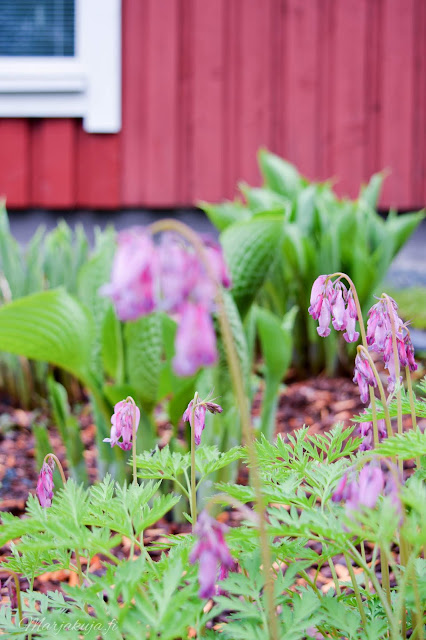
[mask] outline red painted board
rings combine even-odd
[[[176,109],[177,125],[177,163],[176,172],[177,178],[176,197],[178,205],[191,205],[191,121],[192,105],[191,101],[192,81],[192,25],[193,15],[191,3],[186,0],[178,0],[178,51]]]
[[[244,71],[242,67],[243,54],[242,49],[242,30],[243,16],[246,6],[243,0],[235,0],[224,5],[224,36],[226,45],[224,51],[224,85],[223,108],[224,146],[223,171],[223,190],[225,198],[231,200],[238,194],[237,182],[243,177],[241,167],[241,134],[240,119],[242,115],[240,111],[242,103],[241,94],[241,84]],[[248,181],[247,176],[243,178]]]
[[[146,151],[148,158],[147,175],[141,178],[146,180],[146,201],[148,205],[154,204],[160,207],[170,207],[176,203],[177,189],[177,164],[179,160],[177,146],[177,80],[178,58],[178,3],[174,0],[147,0],[149,7],[149,31],[148,35],[149,55],[149,63],[147,67],[147,124]]]
[[[415,32],[414,39],[415,54],[414,65],[414,121],[413,119],[414,133],[413,166],[413,198],[416,207],[423,207],[426,202],[426,3],[422,0],[416,0],[414,10],[414,28]]]
[[[382,28],[383,32],[381,55],[382,70],[381,101],[381,113],[380,162],[382,166],[390,168],[392,173],[385,182],[383,193],[382,203],[385,207],[392,206],[403,208],[410,207],[412,200],[413,140],[413,126],[414,106],[413,102],[414,64],[414,0],[383,0]]]
[[[286,104],[286,59],[288,54],[286,28],[287,23],[286,16],[286,5],[285,0],[272,0],[271,5],[272,18],[271,31],[271,48],[272,52],[270,64],[271,86],[271,92],[270,96],[271,104],[270,120],[269,124],[270,138],[270,150],[275,153],[285,156]]]
[[[237,71],[240,77],[238,83],[238,109],[236,115],[236,124],[239,129],[239,146],[238,179],[242,179],[252,185],[260,184],[260,174],[256,158],[259,147],[269,147],[270,140],[269,121],[271,105],[271,84],[270,65],[271,51],[270,47],[271,39],[271,2],[259,0],[247,0],[240,3],[240,10],[237,27],[240,33],[240,52]]]
[[[75,184],[76,150],[75,142],[76,132],[76,122],[72,119],[36,119],[31,122],[31,167],[30,171],[31,185],[31,201],[33,206],[48,208],[72,208],[75,204]]]
[[[192,203],[200,200],[217,201],[223,197],[224,187],[224,127],[223,123],[224,99],[224,48],[230,44],[224,42],[224,0],[216,0],[210,3],[203,0],[191,0],[193,14],[191,40],[192,49],[191,118],[191,173],[190,194]]]
[[[287,0],[287,23],[286,27],[288,52],[287,56],[286,83],[286,155],[288,160],[295,164],[302,173],[311,179],[317,176],[319,170],[317,154],[318,150],[318,115],[319,99],[317,66],[318,24],[320,7],[317,0],[313,0],[308,4],[303,0]]]
[[[27,120],[19,119],[0,119],[0,198],[6,197],[8,208],[23,208],[31,206],[30,195],[30,182],[29,165],[30,151],[29,124]]]
[[[148,158],[147,153],[147,67],[149,62],[148,49],[148,35],[149,31],[148,10],[148,4],[139,0],[124,0],[122,4],[122,114],[120,179],[121,201],[124,206],[138,206],[146,200]]]
[[[336,190],[339,194],[355,197],[359,194],[360,181],[366,176],[364,162],[367,137],[365,101],[365,92],[367,35],[366,10],[368,0],[345,0],[345,2],[335,1],[334,6],[335,15],[334,82],[334,121],[332,147],[332,172],[337,179]]]
[[[76,178],[76,201],[77,207],[96,209],[112,209],[120,206],[120,190],[119,186],[120,174],[120,134],[100,134],[86,133],[80,124],[77,130],[77,148],[76,159],[77,163]]]
[[[380,121],[381,97],[380,92],[381,78],[380,74],[381,70],[380,48],[382,35],[381,12],[381,4],[380,0],[375,0],[367,3],[367,37],[366,60],[365,90],[366,128],[366,141],[364,163],[366,179],[381,169],[379,157],[380,139]]]
[[[335,30],[335,10],[334,0],[322,0],[320,6],[321,10],[319,14],[319,36],[317,50],[318,100],[318,134],[319,140],[317,150],[317,178],[321,180],[329,179],[332,175],[333,170],[332,155],[332,149],[334,126],[334,110],[335,104],[334,100],[335,88],[335,56],[334,52],[336,35]]]

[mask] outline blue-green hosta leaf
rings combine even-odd
[[[265,150],[260,150],[258,154],[258,160],[261,172],[265,182],[266,187],[276,192],[293,200],[301,190],[305,183],[295,167],[278,156]]]
[[[221,234],[221,240],[226,260],[232,277],[232,294],[242,315],[246,313],[257,293],[265,281],[276,255],[277,249],[280,244],[283,232],[283,219],[282,215],[256,217],[246,222],[233,224]]]
[[[160,314],[152,313],[137,320],[126,324],[124,333],[127,376],[130,385],[136,389],[138,396],[148,409],[154,405],[157,400],[161,370],[163,366],[161,360],[163,349],[162,322]]]
[[[93,328],[91,319],[83,307],[72,297],[62,289],[38,293],[22,298],[0,308],[0,350],[18,354],[37,360],[50,362],[72,373],[84,381],[88,378],[91,363],[90,356],[92,350]]]
[[[364,200],[374,211],[377,207],[384,179],[386,178],[388,171],[382,171],[372,175],[367,185],[362,185],[359,198],[359,199]]]
[[[108,280],[113,259],[114,243],[112,238],[110,244],[105,244],[101,250],[83,265],[79,273],[77,282],[79,299],[90,311],[92,315],[95,328],[92,352],[93,371],[97,373],[97,378],[102,379],[102,362],[101,358],[102,344],[102,331],[106,315],[111,308],[112,306],[110,299],[99,294],[100,287]]]
[[[234,223],[250,219],[252,215],[249,209],[237,200],[232,202],[226,201],[220,204],[214,204],[203,202],[198,203],[198,205],[206,214],[217,230],[222,231],[226,228]]]
[[[239,187],[244,196],[245,197],[250,208],[254,213],[271,210],[276,210],[277,206],[287,210],[291,209],[291,201],[286,197],[281,195],[276,192],[266,188],[253,188],[244,183],[240,183]]]
[[[390,214],[386,220],[386,230],[389,235],[389,239],[393,242],[393,255],[396,255],[401,248],[411,235],[420,223],[425,217],[425,210],[414,213],[406,213],[402,215],[392,215]]]

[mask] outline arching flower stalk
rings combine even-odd
[[[56,465],[59,471],[64,488],[65,487],[67,480],[61,463],[55,454],[50,452],[45,457],[39,475],[36,492],[41,506],[44,508],[50,507],[52,503],[54,484],[53,483],[53,471]],[[75,549],[75,554],[77,573],[79,581],[79,585],[82,586],[84,580],[81,565],[81,561],[79,553],[77,549]],[[85,605],[85,609],[87,612],[87,605]]]
[[[183,415],[183,420],[189,422],[191,427],[191,516],[193,529],[197,522],[196,484],[196,473],[195,450],[195,446],[201,444],[201,434],[205,427],[205,420],[206,412],[217,413],[221,413],[223,410],[221,406],[211,401],[207,397],[204,401],[199,398],[198,392],[195,392],[194,398],[189,404]]]
[[[240,416],[244,440],[247,446],[251,478],[256,498],[256,509],[259,515],[259,528],[266,597],[268,604],[268,630],[271,640],[279,640],[274,603],[274,590],[271,555],[264,514],[265,503],[261,487],[260,475],[248,402],[245,392],[241,368],[224,302],[222,287],[229,287],[231,282],[218,246],[206,243],[186,225],[176,220],[166,219],[151,224],[145,231],[136,233],[148,235],[150,241],[125,238],[118,244],[119,257],[114,260],[111,283],[102,289],[103,294],[111,296],[120,320],[135,319],[144,313],[147,308],[169,310],[178,320],[173,366],[178,375],[189,375],[196,372],[201,366],[214,364],[217,360],[216,340],[211,316],[214,310],[217,314]],[[168,232],[163,241],[166,247],[162,254],[154,247],[151,237],[155,234]],[[195,313],[192,305],[197,305],[197,319],[195,327],[203,326],[203,333],[194,330],[194,323],[188,320],[188,313]],[[139,258],[125,260],[129,247],[142,254]],[[174,287],[166,276],[176,272],[180,274]],[[148,298],[146,302],[138,302],[138,298],[146,291]],[[184,248],[182,253],[176,243],[176,236]],[[173,259],[170,247],[173,243],[174,248]],[[187,249],[186,242],[190,245],[191,250]]]
[[[410,373],[418,368],[414,358],[414,350],[407,325],[398,316],[398,308],[396,302],[386,294],[382,294],[377,303],[372,306],[368,314],[367,331],[366,333],[357,294],[354,284],[346,274],[338,272],[330,275],[321,275],[315,281],[312,288],[309,312],[315,320],[319,320],[318,334],[325,337],[330,333],[330,320],[336,330],[345,330],[344,337],[347,342],[357,341],[359,333],[354,330],[358,319],[362,343],[362,351],[359,347],[355,363],[354,382],[358,383],[362,402],[366,403],[370,400],[372,415],[374,445],[378,446],[380,433],[377,417],[374,389],[379,388],[384,410],[388,436],[393,434],[387,404],[375,365],[368,352],[375,352],[382,356],[384,365],[388,372],[388,394],[393,394],[396,388],[398,407],[398,432],[402,434],[402,418],[400,385],[401,381],[400,368],[405,367],[414,427],[415,423],[414,404]],[[349,283],[349,290],[342,282],[343,277]]]

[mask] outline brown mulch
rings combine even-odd
[[[329,378],[318,376],[302,381],[297,381],[287,385],[282,391],[279,402],[277,416],[277,433],[288,433],[304,425],[309,426],[309,433],[317,433],[325,431],[338,422],[342,422],[348,427],[351,423],[351,418],[362,411],[364,407],[360,400],[357,387],[347,378]],[[35,491],[38,474],[34,448],[34,438],[31,427],[35,419],[47,421],[47,417],[13,408],[4,403],[0,403],[0,510],[11,512],[16,515],[22,515],[28,494]],[[85,457],[90,479],[95,482],[97,475],[95,437],[95,429],[88,405],[84,405],[79,416],[85,448]],[[145,533],[145,544],[161,541],[166,534],[188,531],[188,526],[175,524],[164,519]],[[39,577],[35,588],[44,592],[58,588],[62,580],[73,584],[75,574],[68,571],[59,571]],[[64,448],[59,435],[53,425],[49,425],[48,429],[50,441],[57,456],[64,461]],[[118,558],[127,555],[129,541],[123,540],[122,545],[114,550]],[[254,397],[253,416],[260,415],[261,392]],[[324,589],[328,589],[332,585],[331,578],[323,572],[319,579]],[[91,560],[91,571],[95,572],[101,569],[100,557],[96,557]],[[167,440],[168,426],[163,423],[159,429],[162,442]],[[8,547],[2,547],[0,551],[0,564],[9,553]],[[0,570],[0,580],[4,580],[8,574]],[[342,571],[347,571],[346,567],[342,566]],[[85,561],[83,557],[82,562],[84,569]]]

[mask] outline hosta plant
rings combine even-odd
[[[234,284],[233,296],[243,317],[250,313],[249,301],[255,296],[260,305],[274,314],[280,324],[284,315],[296,304],[299,311],[295,324],[293,360],[302,374],[319,371],[326,367],[329,373],[334,372],[344,349],[339,351],[336,336],[331,336],[326,343],[320,340],[308,313],[310,287],[317,274],[338,271],[350,273],[358,292],[361,307],[365,310],[372,304],[373,295],[377,294],[392,260],[424,217],[424,212],[397,215],[392,211],[384,218],[376,212],[384,173],[374,175],[355,200],[337,198],[330,183],[309,182],[299,174],[295,167],[272,153],[261,150],[258,157],[263,184],[260,189],[244,184],[239,185],[243,199],[220,204],[204,203],[199,204],[222,235],[221,240]],[[261,287],[257,292],[250,288],[247,275],[257,271]]]

